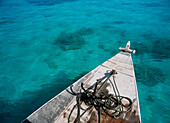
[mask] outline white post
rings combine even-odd
[[[135,53],[136,51],[135,50],[131,50],[130,47],[130,41],[128,41],[125,48],[119,47],[119,50],[123,51],[122,52]]]

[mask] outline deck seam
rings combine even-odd
[[[122,72],[118,70],[115,70],[123,74],[128,76],[133,77],[133,75],[130,75]],[[114,69],[112,68],[111,68],[102,64],[101,65],[101,66],[109,69]]]

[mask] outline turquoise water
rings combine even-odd
[[[136,75],[140,104],[142,123],[166,123],[170,122],[170,105],[169,101],[170,91],[170,75],[169,77],[170,68],[170,0],[164,0],[85,0],[10,0],[0,0],[0,91],[0,123],[16,123],[21,121],[47,101],[53,97],[83,75],[96,67],[100,64],[116,54],[119,46],[124,46],[129,39],[131,42],[131,47],[137,51],[133,58]]]

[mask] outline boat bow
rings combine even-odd
[[[126,49],[119,53],[102,64],[81,78],[79,80],[56,96],[45,104],[32,114],[23,121],[23,123],[52,123],[50,122],[57,123],[68,123],[68,119],[70,120],[69,122],[74,122],[77,117],[77,110],[72,110],[75,105],[76,105],[77,101],[76,102],[76,97],[72,95],[68,92],[70,88],[74,90],[74,92],[80,92],[81,88],[81,84],[83,83],[84,87],[88,88],[96,83],[99,79],[103,81],[107,80],[108,73],[109,73],[113,70],[114,70],[118,73],[114,75],[114,78],[109,78],[108,82],[104,85],[103,89],[109,94],[115,93],[112,83],[115,81],[120,94],[122,96],[130,98],[132,101],[132,105],[131,110],[126,113],[122,113],[120,117],[116,118],[114,118],[107,116],[101,115],[100,122],[102,123],[113,122],[111,123],[127,122],[136,123],[141,122],[140,113],[138,94],[137,89],[135,76],[133,64],[132,59],[130,52],[130,51],[134,51],[129,49],[130,45],[125,48]],[[98,111],[94,108],[92,108],[85,113],[84,113],[80,120],[83,123],[97,123],[99,119],[98,118]],[[84,102],[81,106],[85,109],[89,108],[88,107]],[[84,111],[81,109],[79,113],[81,114]],[[71,114],[70,116],[70,112],[72,112]]]

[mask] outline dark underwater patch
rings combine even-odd
[[[63,3],[66,2],[73,2],[77,0],[26,0],[31,4],[33,4],[37,6],[50,6]]]
[[[55,61],[57,57],[57,56],[61,55],[59,53],[56,53],[52,54],[43,59],[43,61],[47,64],[50,69],[54,69],[58,68],[58,63]]]
[[[98,44],[98,48],[101,49],[106,52],[112,52],[112,49],[109,49],[109,47],[107,47],[102,44]]]
[[[3,0],[0,0],[0,7],[3,6]]]
[[[95,52],[92,50],[88,50],[87,53],[89,54],[93,54]]]
[[[111,41],[110,45],[103,44],[101,41],[98,45],[98,48],[101,49],[105,52],[112,53],[115,51],[115,52],[117,51],[112,49],[114,48],[110,47],[115,45],[111,42],[113,41]]]
[[[77,29],[76,33],[82,36],[84,36],[89,35],[94,33],[94,31],[90,28],[82,28],[78,30]]]
[[[13,24],[15,22],[13,20],[5,19],[1,18],[3,19],[0,19],[0,25],[3,25],[6,24],[4,25],[9,24]]]
[[[112,50],[108,48],[109,49],[105,48],[104,51],[106,52],[110,52],[111,54]]]
[[[48,65],[48,67],[54,69],[58,68],[58,65],[54,62],[49,62]]]
[[[115,28],[116,27],[112,26],[116,24],[110,23],[105,22],[101,24],[101,27],[107,29],[111,29],[111,30]]]
[[[83,37],[78,33],[61,33],[57,38],[54,43],[54,45],[58,45],[61,49],[65,51],[70,50],[75,50],[80,49],[85,45],[85,41]]]
[[[150,95],[148,95],[146,99],[147,101],[148,102],[154,103],[152,102],[154,102],[154,98]]]
[[[151,54],[151,55],[153,58],[154,59],[158,59],[156,60],[163,59],[169,59],[170,57],[170,40],[166,39],[158,39],[154,40],[153,38],[150,38],[150,42],[148,38],[148,43],[142,43],[134,42],[133,45],[134,49],[135,47],[136,53],[137,54],[142,54],[146,53]]]
[[[153,51],[152,55],[154,58],[158,58],[165,59],[170,58],[170,40],[164,39],[159,39],[161,40],[156,40],[153,45],[153,48],[152,53]]]
[[[118,24],[124,24],[126,22],[122,21],[116,21],[113,23]]]
[[[114,26],[107,25],[103,25],[102,28],[110,29],[114,29]]]
[[[98,44],[98,48],[100,49],[104,49],[104,45],[102,44]]]
[[[124,24],[128,22],[126,22],[121,20],[116,20],[118,21],[108,22],[103,22],[102,25],[103,28],[108,28],[112,29],[116,27],[113,27],[120,24]]]
[[[143,3],[139,5],[141,5],[147,7],[158,7],[163,6],[159,3]]]
[[[158,84],[159,83],[163,83],[165,79],[165,73],[164,75],[162,71],[161,70],[161,69],[155,67],[147,64],[148,63],[138,63],[140,64],[136,64],[134,65],[136,76],[137,82],[139,82],[147,86],[154,86]]]
[[[132,3],[124,2],[126,3],[121,3],[121,5],[132,5]]]

